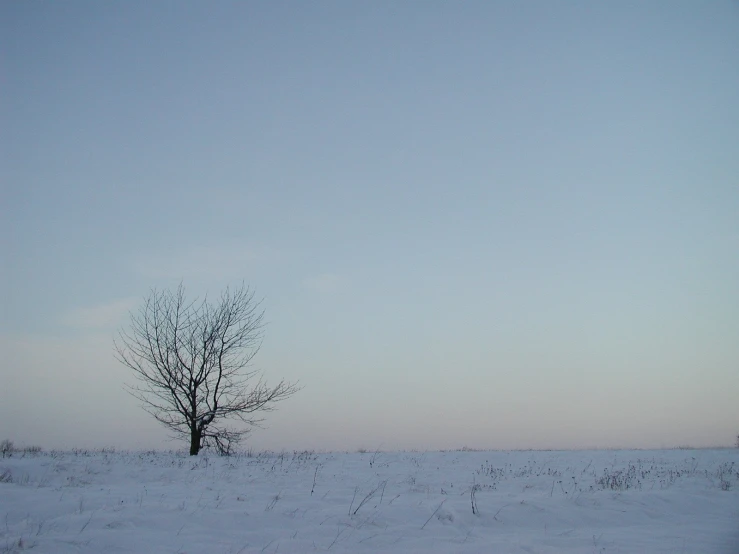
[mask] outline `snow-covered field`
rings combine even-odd
[[[226,458],[206,454],[192,458],[182,453],[86,452],[17,453],[0,461],[0,553],[30,550],[37,553],[144,553],[331,552],[660,553],[739,553],[739,449],[714,450],[469,452],[267,453]]]

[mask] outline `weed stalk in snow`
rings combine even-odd
[[[482,487],[478,484],[475,484],[471,489],[470,495],[471,501],[472,511],[473,515],[478,515],[479,513],[476,500],[476,492]]]
[[[428,523],[436,514],[440,509],[442,506],[446,501],[446,499],[444,499],[439,505],[436,509],[421,527],[422,531]]]

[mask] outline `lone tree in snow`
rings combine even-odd
[[[275,403],[290,397],[299,390],[297,386],[282,380],[274,386],[267,386],[257,371],[249,369],[250,363],[261,347],[264,313],[251,290],[243,284],[234,290],[226,289],[217,303],[210,303],[207,298],[201,301],[187,301],[182,284],[174,291],[152,289],[140,311],[131,314],[130,328],[120,331],[115,346],[118,360],[133,371],[138,383],[128,387],[129,392],[142,402],[143,408],[178,437],[190,441],[190,455],[197,455],[202,447],[211,445],[225,455],[245,437],[249,428],[224,427],[225,419],[238,420],[250,426],[257,425],[263,420],[255,414],[275,410]]]

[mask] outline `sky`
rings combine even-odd
[[[739,431],[739,8],[737,1],[525,1],[101,2],[4,2],[0,4],[0,177],[1,188],[0,438],[46,447],[180,448],[123,388],[133,377],[114,357],[113,339],[152,288],[174,288],[181,282],[192,297],[217,296],[226,286],[246,282],[262,300],[268,327],[255,365],[269,382],[298,381],[303,388],[251,435],[246,447],[277,449],[615,448],[732,445]]]

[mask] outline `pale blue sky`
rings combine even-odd
[[[269,430],[254,433],[253,447],[330,449],[385,448],[663,446],[732,444],[739,428],[739,4],[733,1],[556,1],[462,2],[3,2],[0,6],[0,178],[2,182],[2,280],[0,437],[47,446],[174,446],[122,388],[129,375],[113,358],[112,335],[150,288],[183,284],[195,295],[246,280],[264,300],[269,327],[257,364],[269,379],[299,380],[305,389],[269,418]]]

